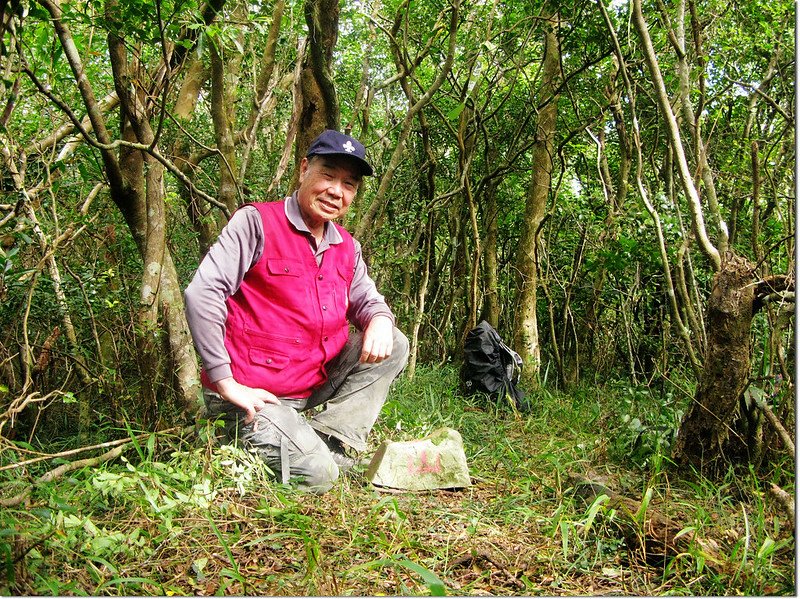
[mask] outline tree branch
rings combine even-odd
[[[6,466],[0,469],[3,470],[34,462],[78,453],[117,444],[118,446],[96,457],[83,459],[68,463],[62,464],[38,477],[33,484],[28,485],[22,492],[13,497],[5,499],[0,499],[0,506],[5,508],[14,507],[23,503],[37,485],[51,482],[70,472],[87,467],[94,467],[112,460],[118,457],[136,441],[148,437],[152,434],[165,434],[178,431],[184,434],[194,429],[193,425],[185,427],[175,427],[154,433],[144,433],[130,439],[120,440],[51,455]]]
[[[789,434],[769,406],[763,399],[759,399],[753,396],[756,405],[764,414],[770,424],[778,434],[781,440],[793,459],[795,458],[795,446]]]
[[[450,10],[450,19],[448,32],[449,42],[445,60],[431,85],[419,100],[409,108],[404,118],[399,140],[391,157],[386,171],[381,178],[378,190],[367,211],[364,215],[356,228],[355,237],[362,239],[372,238],[367,233],[376,222],[378,213],[383,209],[384,197],[388,191],[394,173],[399,166],[403,155],[413,120],[419,111],[428,104],[451,70],[456,48],[457,33],[460,16],[461,0],[453,0]],[[396,63],[401,64],[398,57]],[[413,98],[409,97],[410,103]]]
[[[121,147],[127,147],[138,150],[151,155],[195,194],[223,211],[226,217],[230,219],[230,211],[225,205],[196,187],[189,177],[156,149],[147,144],[132,142],[120,139],[108,143],[104,143],[92,137],[84,127],[81,121],[67,105],[54,95],[44,86],[26,65],[21,68],[30,78],[39,91],[59,107],[68,117],[72,122],[75,128],[88,144],[106,154],[111,152]],[[215,154],[219,150],[214,150]]]
[[[791,529],[795,530],[795,511],[794,500],[791,495],[772,482],[769,491],[769,492],[776,500],[778,504],[784,511],[790,519],[791,523]]]
[[[657,102],[668,132],[670,143],[677,159],[682,186],[689,202],[695,233],[702,251],[712,263],[715,271],[719,271],[721,264],[721,254],[708,237],[703,214],[702,204],[691,174],[675,116],[672,110],[659,65],[642,11],[642,5],[641,0],[633,0],[633,19],[636,30],[642,42],[645,60],[651,75],[651,79],[655,88]]]
[[[72,70],[91,123],[101,143],[108,144],[111,139],[99,104],[95,96],[71,33],[62,20],[62,10],[58,3],[53,0],[38,0],[41,5],[49,12],[52,18],[52,23],[60,42],[66,58]],[[117,192],[123,189],[123,180],[119,164],[113,153],[102,147],[101,152],[106,172],[112,189]],[[81,124],[72,114],[71,119],[77,127]],[[25,70],[30,78],[33,74],[25,64]],[[34,81],[38,88],[43,91],[42,85]]]

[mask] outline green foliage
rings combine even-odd
[[[687,392],[679,388],[657,390],[642,387],[636,388],[623,386],[617,390],[621,403],[621,417],[612,425],[613,435],[613,454],[619,461],[630,460],[631,464],[647,470],[660,471],[664,458],[668,459],[670,449],[683,417],[683,412],[675,398],[675,390],[679,390],[682,394]]]

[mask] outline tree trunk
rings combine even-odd
[[[173,115],[179,122],[190,121],[200,96],[200,92],[210,73],[199,56],[193,52],[187,60],[186,72],[173,109]],[[209,204],[187,186],[179,186],[179,193],[185,203],[188,217],[193,229],[197,233],[200,257],[204,256],[217,237],[219,230],[217,223],[210,212]],[[195,180],[195,172],[199,166],[199,157],[192,154],[189,140],[183,137],[178,137],[173,144],[172,152],[176,166],[191,180]]]
[[[267,190],[267,197],[271,196],[273,191],[278,189],[284,174],[288,167],[297,133],[302,111],[303,98],[302,85],[302,66],[306,52],[307,41],[305,37],[299,37],[297,47],[297,60],[293,74],[291,83],[293,103],[293,109],[287,129],[284,147],[272,181]],[[296,182],[300,172],[295,172],[292,190]]]
[[[309,34],[307,60],[303,68],[300,79],[302,94],[302,108],[298,125],[295,149],[295,168],[291,188],[296,188],[299,178],[299,165],[313,139],[325,129],[333,129],[338,130],[340,117],[338,98],[333,82],[333,54],[338,38],[339,6],[338,0],[306,0],[304,10]]]
[[[420,330],[422,322],[425,316],[426,303],[426,299],[429,287],[431,271],[431,260],[433,240],[434,235],[433,224],[435,218],[435,214],[428,214],[429,220],[426,226],[424,265],[421,280],[419,281],[412,325],[411,329],[410,352],[407,370],[407,376],[409,380],[414,379],[419,349]]]
[[[276,49],[281,29],[281,23],[285,6],[284,0],[277,0],[273,11],[272,20],[260,65],[250,113],[247,124],[238,137],[243,138],[244,146],[240,163],[239,181],[245,181],[252,155],[258,136],[260,123],[270,115],[277,102],[274,91],[283,87],[277,83],[270,85],[276,61]],[[290,77],[285,77],[282,82],[290,83]],[[302,60],[299,55],[297,61]]]
[[[238,172],[233,129],[235,117],[233,95],[238,77],[237,71],[240,60],[223,62],[223,58],[214,44],[210,44],[211,70],[211,110],[213,126],[217,147],[219,163],[219,180],[217,192],[217,199],[227,207],[229,213],[233,213],[238,206],[238,192],[239,184],[236,177]]]
[[[285,0],[277,0],[273,9],[272,20],[261,60],[248,122],[244,132],[246,138],[254,135],[262,116],[264,100],[269,95],[270,84],[276,61],[276,50],[281,30],[281,24],[285,7]],[[299,61],[303,56],[298,56]]]
[[[543,18],[547,21],[544,45],[543,70],[543,80],[537,103],[540,108],[532,154],[533,171],[525,209],[523,230],[519,248],[518,269],[521,280],[518,296],[514,340],[514,348],[523,360],[523,374],[529,383],[535,380],[539,371],[541,360],[537,318],[538,252],[541,225],[543,221],[552,178],[554,141],[557,115],[558,91],[560,76],[560,51],[557,33],[558,15],[548,6],[551,14]]]
[[[478,220],[478,209],[473,192],[470,177],[472,162],[475,156],[476,144],[476,137],[474,128],[469,125],[474,118],[474,113],[469,107],[465,107],[460,116],[457,139],[459,151],[458,172],[460,184],[468,211],[470,228],[472,235],[472,249],[470,259],[470,268],[466,326],[462,333],[462,341],[466,339],[468,332],[479,324],[477,320],[480,301],[480,266],[482,250],[481,235]],[[480,85],[475,85],[474,90],[478,90]]]
[[[720,463],[738,408],[738,402],[747,385],[751,370],[751,327],[756,299],[752,265],[745,259],[728,253],[720,270],[714,277],[706,318],[708,334],[703,373],[692,404],[680,427],[671,456],[678,465],[693,465],[702,471],[713,472]]]
[[[155,385],[159,379],[160,349],[158,345],[158,301],[163,258],[166,247],[166,230],[163,177],[164,167],[149,154],[130,148],[124,148],[122,152],[128,159],[121,161],[124,186],[131,192],[128,198],[135,213],[132,220],[139,235],[139,248],[143,262],[143,267],[138,316],[137,356],[141,373],[141,392],[145,409],[149,416],[155,416],[157,409]],[[123,137],[127,140],[155,146],[156,140],[147,115],[147,98],[141,85],[136,85],[133,80],[139,64],[128,56],[128,46],[122,38],[112,31],[108,35],[108,47],[115,89],[120,100],[120,119]],[[105,6],[106,16],[113,23],[120,13],[116,0],[108,0]]]
[[[655,88],[656,98],[662,118],[666,127],[670,144],[674,152],[682,186],[688,201],[692,217],[694,234],[701,249],[713,266],[715,271],[719,269],[721,261],[719,249],[714,246],[707,233],[701,199],[692,177],[677,123],[660,69],[659,63],[652,44],[647,24],[644,19],[641,0],[633,0],[633,23],[642,43],[642,51]]]
[[[414,378],[419,354],[420,332],[426,313],[426,302],[430,288],[431,272],[435,265],[435,224],[437,216],[435,211],[431,209],[420,215],[421,221],[428,220],[423,229],[421,222],[419,232],[407,246],[408,255],[413,255],[419,247],[424,247],[424,255],[420,257],[419,262],[422,269],[421,277],[412,277],[417,280],[416,301],[410,301],[408,311],[411,318],[410,351],[406,373],[409,380]],[[417,164],[419,197],[424,201],[424,205],[433,206],[435,201],[436,181],[436,158],[432,148],[428,122],[423,113],[419,113],[421,146],[416,157]],[[411,273],[408,273],[408,290],[407,297],[411,300]]]
[[[117,190],[117,202],[136,242],[143,260],[143,268],[139,317],[141,329],[138,334],[139,358],[142,374],[143,404],[154,416],[157,410],[156,384],[163,379],[164,365],[159,338],[160,324],[158,320],[159,314],[163,315],[170,349],[175,351],[172,356],[174,369],[178,374],[175,381],[186,386],[176,389],[179,398],[190,414],[194,412],[193,400],[196,395],[197,364],[193,356],[188,355],[184,346],[186,341],[177,331],[187,329],[181,293],[177,290],[177,276],[173,264],[170,272],[165,273],[165,266],[173,263],[166,245],[166,218],[164,190],[164,166],[150,154],[131,148],[121,148],[119,161],[122,183]],[[157,141],[150,123],[146,100],[143,90],[137,90],[131,83],[131,72],[136,68],[129,61],[123,40],[111,32],[108,42],[115,87],[120,100],[123,135],[126,139],[156,147]],[[116,3],[110,2],[106,5],[107,14],[116,15]]]
[[[500,292],[498,257],[498,222],[499,210],[497,200],[497,189],[500,182],[500,178],[492,178],[484,188],[484,210],[485,242],[483,248],[483,275],[485,286],[485,295],[480,320],[485,320],[495,328],[499,329],[500,313]],[[490,156],[493,151],[490,147]],[[495,161],[490,158],[490,163]]]
[[[685,13],[685,0],[678,2],[676,8],[678,13],[673,30],[666,8],[661,0],[658,4],[665,27],[669,32],[668,37],[676,50],[677,60],[676,70],[678,75],[678,98],[680,106],[680,113],[690,131],[696,167],[704,186],[706,200],[716,241],[715,245],[721,254],[726,252],[728,243],[727,227],[722,218],[717,196],[713,173],[708,161],[706,143],[702,135],[702,117],[705,101],[705,83],[703,74],[705,70],[705,60],[700,40],[700,25],[697,21],[695,12],[692,10],[692,28],[694,44],[694,52],[690,55],[686,50]],[[688,57],[693,55],[697,61],[696,72],[699,78],[699,106],[695,108],[691,97],[690,74],[692,67],[689,63]]]
[[[182,292],[175,265],[170,253],[166,251],[164,257],[159,295],[161,316],[167,335],[166,343],[169,350],[170,364],[168,370],[171,374],[173,383],[172,387],[178,395],[178,399],[184,409],[183,416],[189,419],[197,413],[199,407],[197,403],[200,391],[199,368],[191,335],[185,315]]]

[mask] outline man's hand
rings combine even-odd
[[[391,355],[393,347],[393,325],[391,319],[385,316],[376,316],[371,320],[364,333],[362,349],[360,357],[360,363],[377,363],[382,361]]]
[[[233,377],[228,377],[215,382],[219,394],[222,398],[234,405],[242,409],[246,412],[245,424],[252,422],[255,417],[256,413],[268,404],[280,404],[275,395],[263,389],[247,387],[235,381]]]

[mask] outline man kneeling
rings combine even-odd
[[[236,211],[202,261],[185,293],[187,320],[203,365],[202,380],[209,417],[224,419],[228,437],[256,450],[284,483],[292,479],[299,488],[322,494],[356,461],[349,453],[365,451],[367,437],[376,421],[392,382],[405,366],[408,356],[408,339],[394,326],[395,318],[368,274],[359,243],[335,221],[346,213],[364,176],[373,174],[360,141],[328,129],[312,142],[300,165],[299,189],[282,201],[247,204]],[[304,412],[324,405],[307,418]]]

